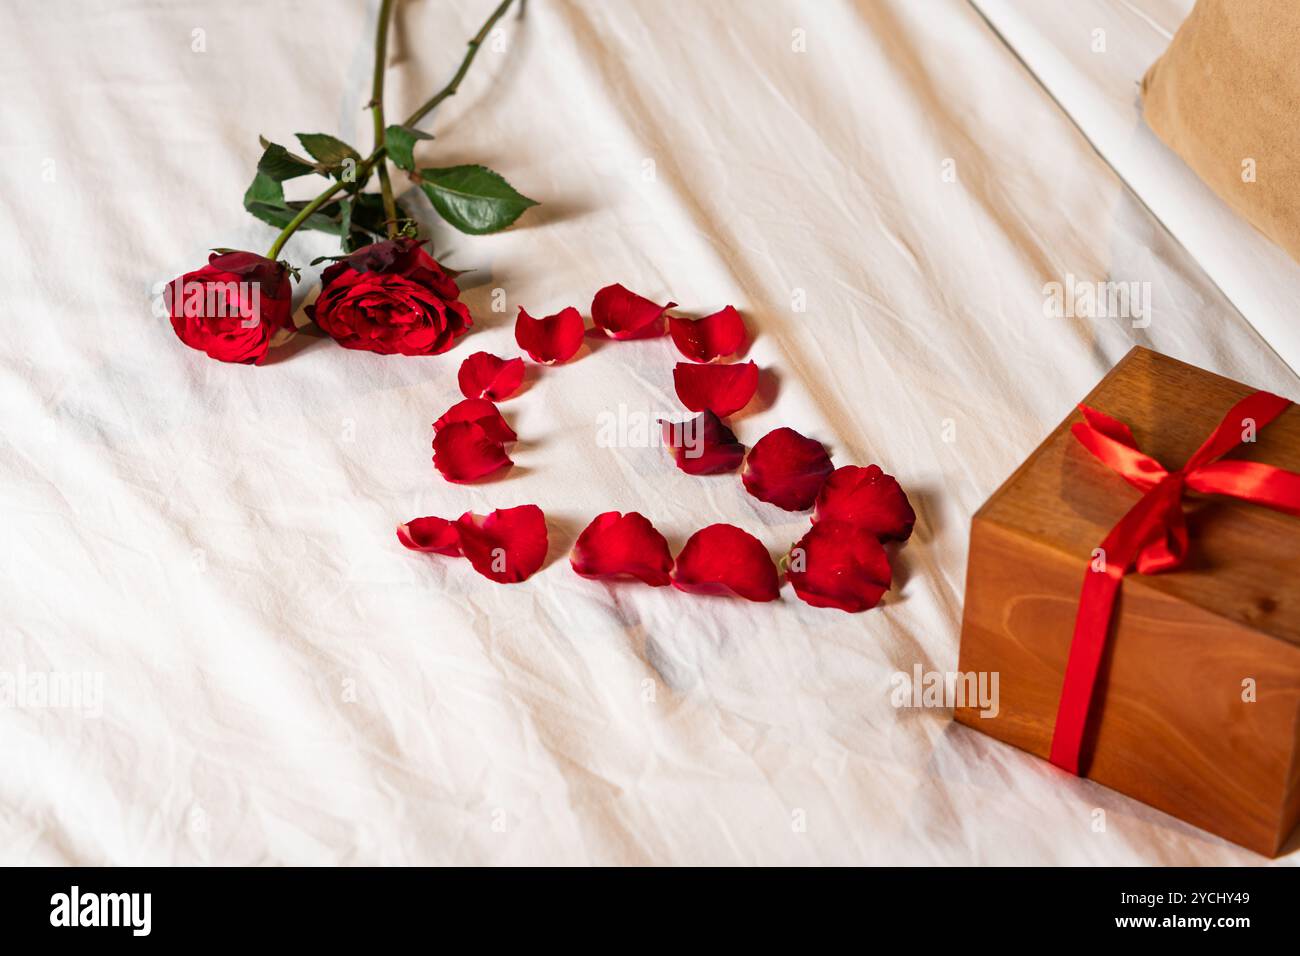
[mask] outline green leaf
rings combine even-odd
[[[243,202],[246,210],[264,222],[281,229],[292,219],[294,214],[288,208],[284,199],[283,189],[280,183],[265,173],[259,170],[244,196]]]
[[[345,198],[339,201],[340,209],[340,235],[346,244],[352,228],[353,202],[353,198]]]
[[[283,229],[307,203],[299,201],[285,202],[282,185],[264,172],[259,171],[244,196],[244,207],[253,216],[279,229]],[[341,230],[342,209],[337,201],[326,205],[308,217],[301,227],[339,235]]]
[[[445,220],[462,232],[479,235],[500,231],[510,225],[528,208],[538,204],[519,193],[495,171],[477,165],[451,167],[420,170],[421,186],[436,210]]]
[[[323,210],[331,213],[330,227],[324,230],[340,236],[344,252],[348,253],[386,237],[385,213],[381,196],[376,193],[360,193],[330,204]],[[311,265],[314,265],[331,257],[321,257]]]
[[[258,172],[277,183],[301,176],[315,173],[319,171],[315,166],[288,152],[284,147],[274,143],[266,143],[265,150],[257,165]]]
[[[355,197],[349,213],[350,232],[344,234],[344,249],[350,252],[386,237],[386,216],[381,195],[377,193],[359,193]]]
[[[349,255],[343,254],[345,255],[331,256],[319,256],[310,261],[309,265],[313,267],[325,262],[339,262],[347,259]]]
[[[379,193],[357,193],[351,215],[353,229],[360,229],[382,237],[386,232],[386,217],[382,197]]]
[[[297,133],[297,137],[306,151],[333,175],[339,179],[349,159],[354,170],[360,165],[362,158],[354,148],[342,141],[330,135],[321,133]]]
[[[409,172],[414,172],[415,166],[413,155],[413,149],[416,141],[433,139],[432,135],[419,130],[399,125],[389,125],[385,132],[385,142],[387,154],[398,167]]]
[[[313,171],[320,172],[321,170],[319,166],[308,159],[284,149],[283,153],[298,165],[302,166],[311,167]],[[258,140],[264,151],[270,148],[273,144],[264,136],[259,135]]]

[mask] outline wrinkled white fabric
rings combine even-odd
[[[427,164],[486,163],[542,204],[506,234],[470,238],[433,224],[436,251],[462,278],[479,326],[452,353],[427,359],[373,357],[302,336],[262,369],[221,365],[183,347],[151,309],[151,290],[221,246],[266,250],[274,233],[239,208],[264,135],[287,144],[295,131],[335,132],[366,150],[374,2],[82,2],[0,9],[3,334],[0,338],[0,669],[103,675],[102,715],[34,706],[0,708],[0,860],[7,863],[1118,864],[1256,863],[1261,858],[951,722],[949,710],[894,707],[894,674],[956,669],[970,514],[1134,343],[1297,397],[1300,383],[1260,333],[1274,327],[1224,298],[1203,262],[1160,224],[974,8],[956,0],[845,2],[533,1],[486,46],[460,92],[425,125],[438,136],[416,152]],[[825,441],[838,464],[876,462],[903,481],[920,515],[886,604],[861,616],[809,608],[790,592],[768,606],[577,578],[564,556],[580,529],[601,510],[641,510],[679,547],[694,529],[719,520],[746,527],[780,555],[808,522],[748,497],[736,476],[690,478],[655,447],[600,447],[604,413],[634,421],[676,411],[669,340],[601,344],[570,365],[540,371],[502,410],[521,437],[508,478],[470,487],[447,484],[430,467],[430,423],[458,398],[455,368],[473,350],[514,355],[513,312],[552,313],[615,281],[700,314],[734,302],[757,335],[747,354],[764,368],[761,398],[735,425],[746,444],[783,424]],[[551,519],[552,561],[525,584],[496,586],[454,559],[406,553],[393,537],[399,520],[537,503]],[[400,2],[386,103],[395,120],[447,80],[490,0]],[[1151,321],[1045,317],[1043,286],[1067,277],[1151,282]],[[287,248],[298,265],[338,248],[328,236],[301,234]],[[1052,2],[1035,17],[1088,34],[1075,4]],[[1125,76],[1139,76],[1157,43],[1114,49]],[[298,297],[308,296],[319,269],[305,269]],[[1193,251],[1235,256],[1229,240]]]
[[[1132,190],[1189,252],[1210,278],[1292,369],[1300,368],[1300,328],[1294,320],[1295,303],[1300,300],[1300,265],[1224,203],[1143,123],[1140,89],[1143,74],[1164,51],[1193,5],[1192,0],[1051,0],[974,0],[975,4]]]

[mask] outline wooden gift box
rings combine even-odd
[[[1128,574],[1122,581],[1082,750],[1081,774],[1261,854],[1277,855],[1300,815],[1300,518],[1238,500],[1189,494],[1185,500],[1191,552],[1182,568],[1156,575]],[[1082,417],[1076,409],[973,516],[959,667],[962,672],[999,672],[997,715],[983,718],[978,704],[955,709],[958,722],[1047,759],[1085,570],[1101,540],[1142,494],[1088,452],[1069,430]],[[1181,467],[1237,401],[1256,390],[1145,349],[1134,348],[1083,402],[1128,424],[1142,450],[1170,469]],[[1300,471],[1300,407],[1292,406],[1228,456]]]

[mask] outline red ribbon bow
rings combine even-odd
[[[1080,404],[1085,421],[1072,425],[1072,433],[1096,458],[1144,493],[1101,542],[1100,567],[1091,560],[1085,575],[1053,734],[1050,762],[1078,775],[1081,749],[1102,654],[1107,640],[1114,601],[1125,574],[1135,565],[1139,573],[1153,574],[1181,567],[1188,553],[1188,534],[1181,500],[1187,490],[1208,494],[1222,494],[1300,516],[1300,475],[1264,463],[1217,460],[1276,418],[1292,402],[1261,390],[1238,402],[1182,468],[1170,471],[1139,449],[1127,424]]]

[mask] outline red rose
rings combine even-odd
[[[322,275],[322,289],[315,303],[306,309],[323,331],[345,347],[384,354],[429,355],[445,352],[473,324],[468,308],[459,301],[459,286],[414,239],[394,239],[369,245],[326,269]]]
[[[167,287],[165,296],[172,325],[178,337],[187,345],[221,361],[244,364],[261,364],[266,356],[272,336],[281,329],[292,328],[292,293],[288,274],[283,265],[253,253],[234,251],[211,255],[207,266],[172,281]]]

